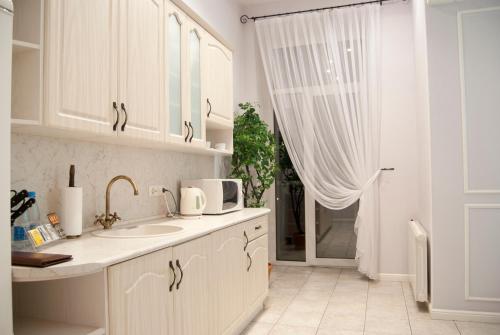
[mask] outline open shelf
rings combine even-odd
[[[42,118],[42,83],[43,59],[43,0],[14,0],[15,11],[12,50],[12,57],[11,122],[12,125],[37,125],[41,124]]]
[[[40,335],[105,335],[105,329],[86,326],[71,325],[65,323],[27,318],[16,318],[14,321],[14,333],[17,335],[31,335],[35,334]]]

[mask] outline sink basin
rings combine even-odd
[[[169,225],[154,225],[150,224],[148,225],[144,225],[127,227],[115,229],[98,231],[93,234],[100,237],[115,238],[135,238],[156,237],[169,235],[180,232],[184,229],[181,227]]]

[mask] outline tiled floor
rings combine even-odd
[[[243,334],[250,335],[284,334],[303,335],[431,335],[500,335],[500,325],[479,323],[432,320],[427,311],[414,302],[411,289],[407,283],[395,282],[372,282],[362,277],[356,271],[348,269],[317,268],[311,267],[286,267],[274,266],[271,278],[270,291],[263,310],[247,328]]]

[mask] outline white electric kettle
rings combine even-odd
[[[204,193],[201,189],[192,187],[181,188],[181,192],[180,211],[181,215],[186,216],[201,216],[205,207],[207,202],[206,197]]]

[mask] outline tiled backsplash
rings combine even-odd
[[[60,189],[67,186],[69,178],[69,166],[73,163],[76,167],[76,186],[83,187],[83,227],[91,227],[95,215],[104,212],[105,202],[105,191],[107,184],[112,177],[122,174],[129,176],[136,182],[140,194],[134,197],[132,187],[126,181],[118,181],[113,187],[111,197],[111,211],[116,211],[125,220],[141,218],[164,214],[165,208],[163,197],[149,197],[149,185],[164,185],[178,196],[181,179],[212,178],[221,172],[214,173],[214,157],[166,151],[54,138],[41,137],[28,135],[12,134],[11,187],[17,190],[24,189],[37,192],[37,199],[43,218],[49,211],[58,211],[60,202]],[[225,168],[223,162],[217,162],[221,169]]]

